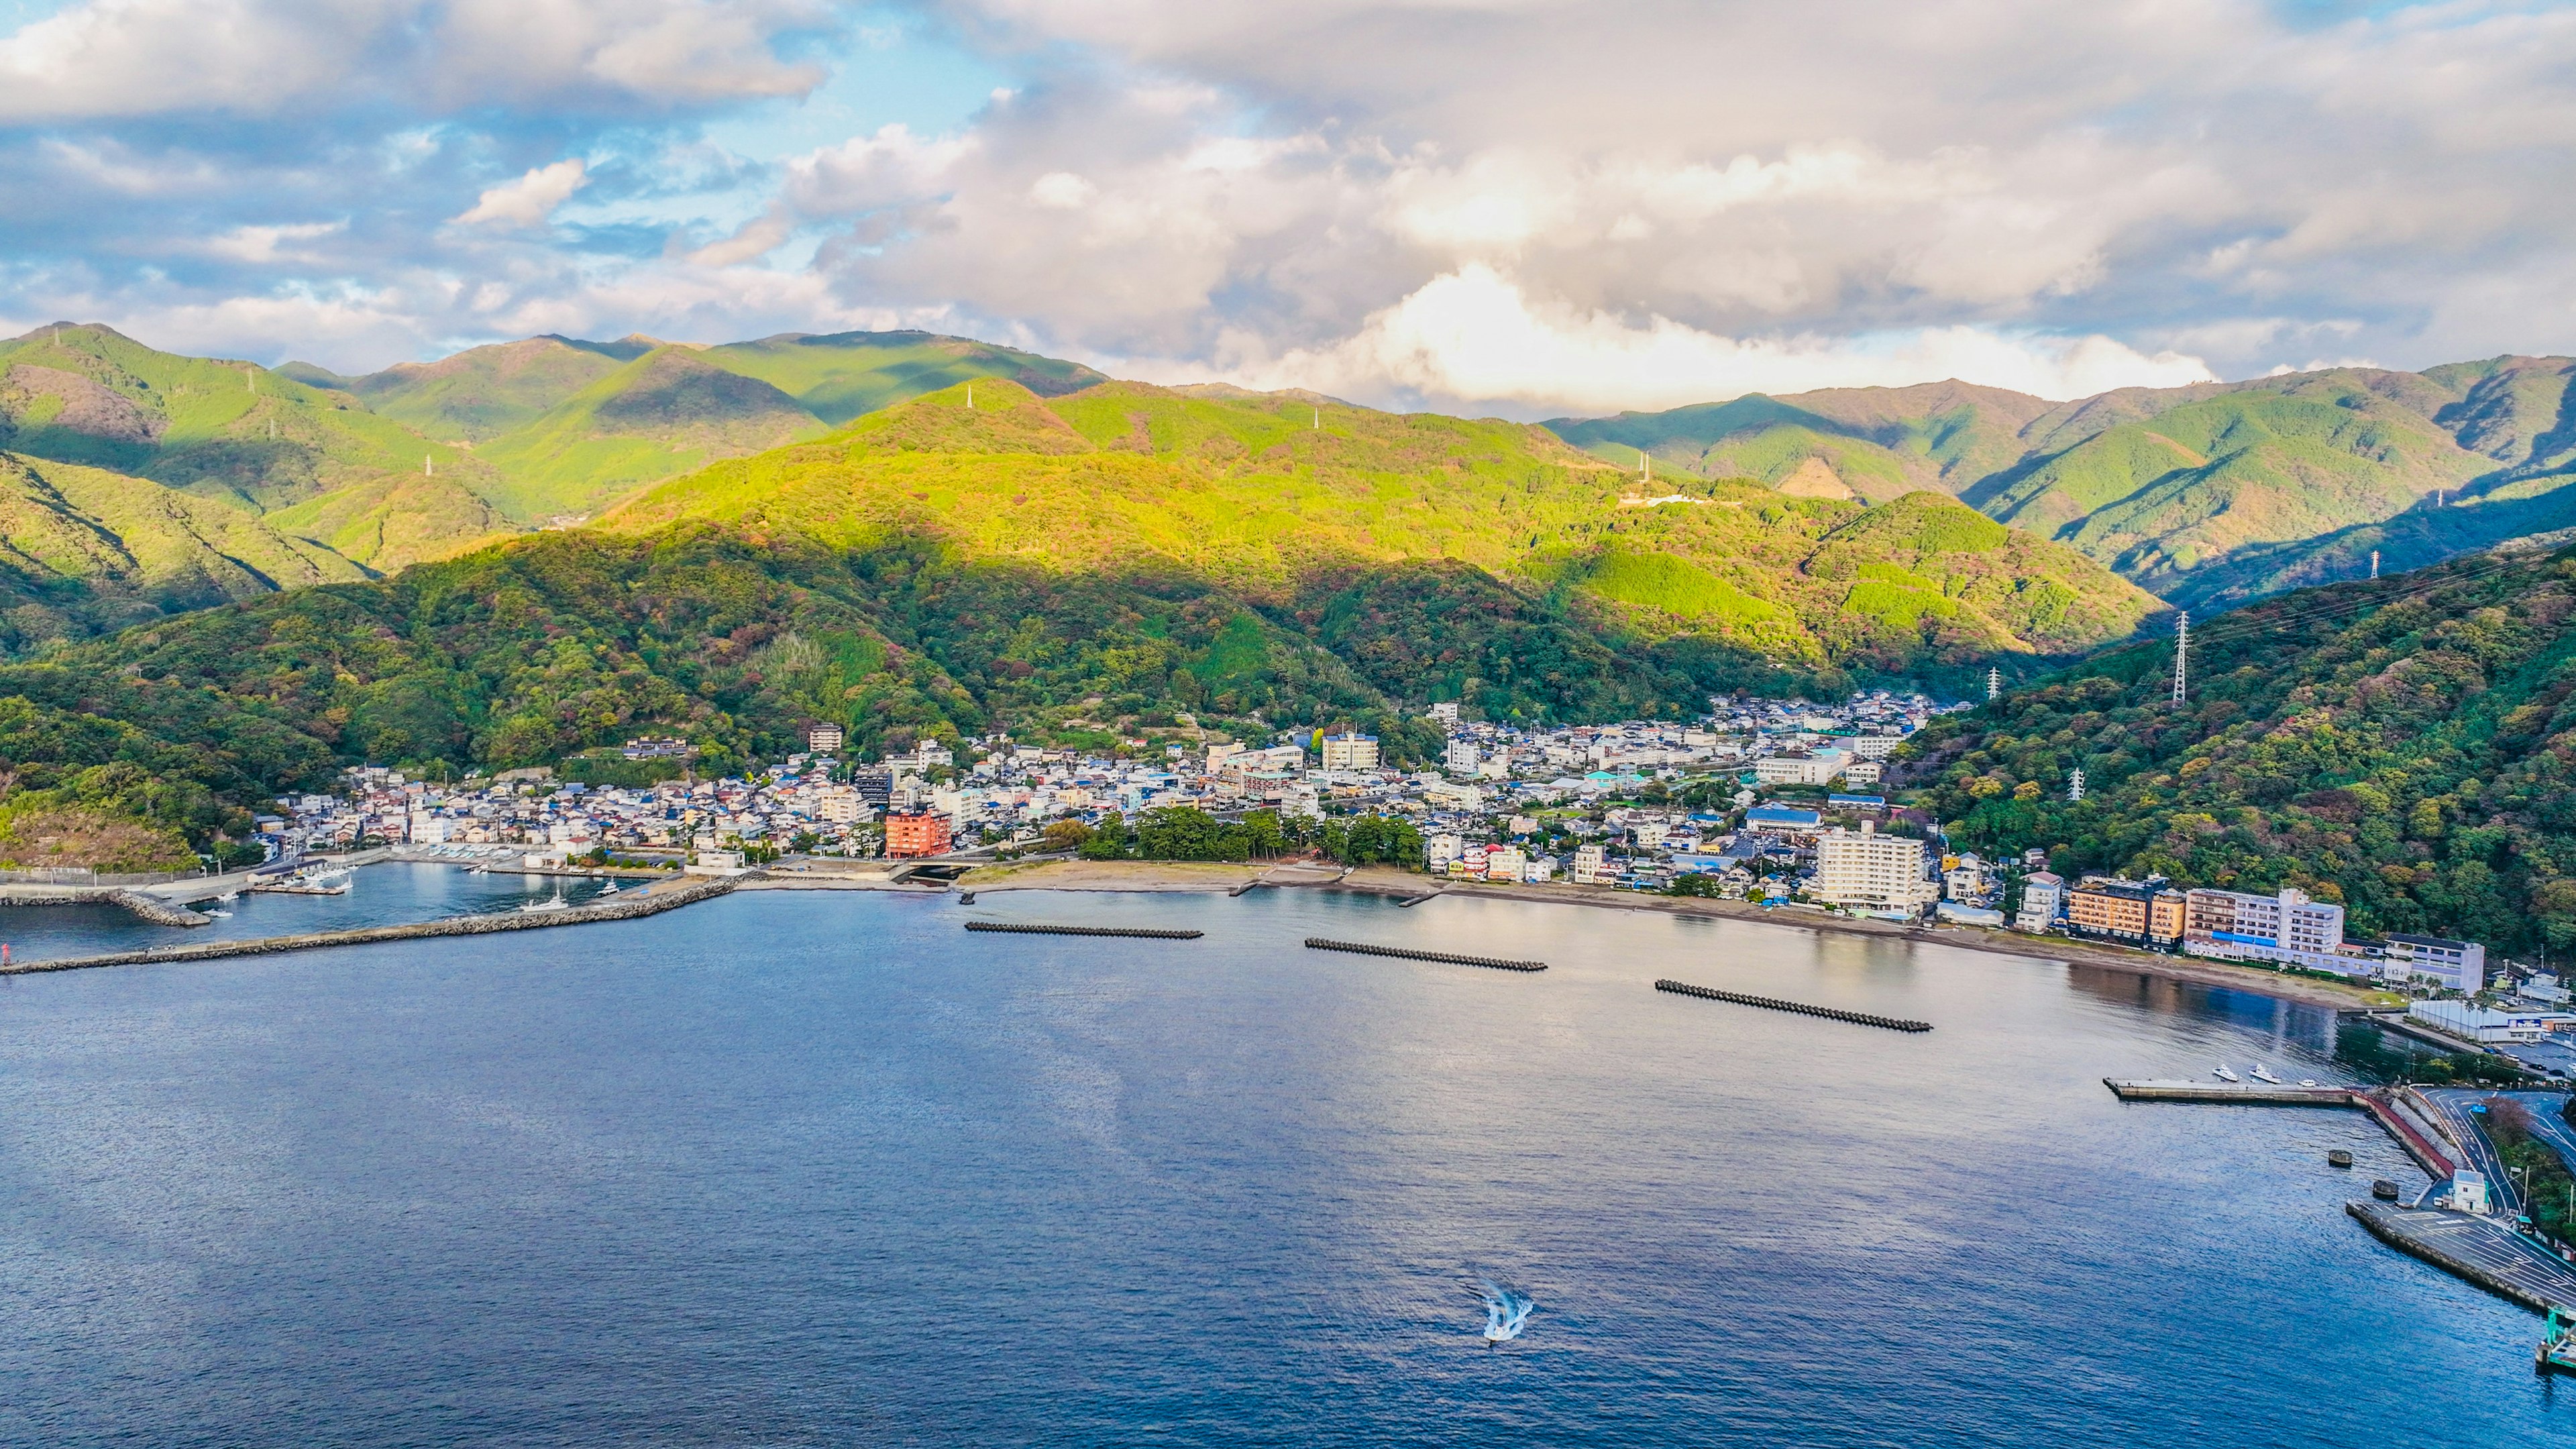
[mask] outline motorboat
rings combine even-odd
[[[621,889],[620,883],[612,879],[602,888],[598,895],[605,896],[619,893]]]
[[[569,902],[559,895],[551,898],[522,903],[517,909],[520,913],[543,913],[561,911],[569,909]]]
[[[2315,1079],[2309,1078],[2304,1078],[2299,1081],[2298,1085],[2304,1088],[2315,1088],[2320,1085]]]
[[[2214,1075],[2224,1081],[2232,1083],[2240,1081],[2239,1076],[2224,1064],[2220,1064],[2215,1069]]]
[[[2256,1080],[2267,1084],[2276,1085],[2281,1084],[2280,1079],[2265,1066],[2258,1063],[2251,1071],[2250,1075]]]

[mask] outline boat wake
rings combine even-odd
[[[1486,1322],[1482,1335],[1488,1346],[1519,1337],[1536,1304],[1531,1297],[1487,1277],[1468,1284],[1468,1290],[1481,1300],[1485,1309]]]

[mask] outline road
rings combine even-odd
[[[2469,1109],[2494,1094],[2481,1090],[2446,1088],[2423,1090],[2422,1095],[2442,1117],[2442,1125],[2448,1128],[2466,1160],[2466,1165],[2486,1177],[2492,1213],[2508,1217],[2520,1213],[2520,1201],[2501,1158],[2478,1121],[2484,1114]]]

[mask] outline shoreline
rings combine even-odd
[[[957,884],[966,891],[1055,890],[1106,892],[1207,892],[1250,884],[1406,898],[1443,895],[1731,920],[1811,931],[1874,936],[2073,965],[2104,967],[2201,985],[2244,991],[2340,1011],[2363,1011],[2386,1005],[2373,990],[2217,962],[2054,937],[2036,938],[1965,926],[1922,927],[1785,908],[1768,910],[1736,900],[1660,896],[1569,884],[1501,885],[1465,880],[1444,881],[1383,866],[1355,867],[1330,880],[1265,881],[1273,868],[1248,865],[1165,862],[1083,861],[995,867],[970,873]]]

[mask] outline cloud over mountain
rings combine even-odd
[[[268,355],[317,335],[353,368],[531,331],[727,336],[774,330],[929,324],[1162,376],[1315,386],[1375,400],[1585,410],[1949,375],[2055,396],[2356,358],[2403,366],[2468,355],[2576,349],[2576,200],[2560,182],[2576,160],[2576,12],[2489,0],[2393,6],[2206,0],[1943,0],[1780,7],[1637,0],[1327,0],[1291,7],[1222,0],[973,0],[855,10],[799,0],[216,0],[79,0],[0,42],[0,251],[0,322],[97,315],[169,344]]]

